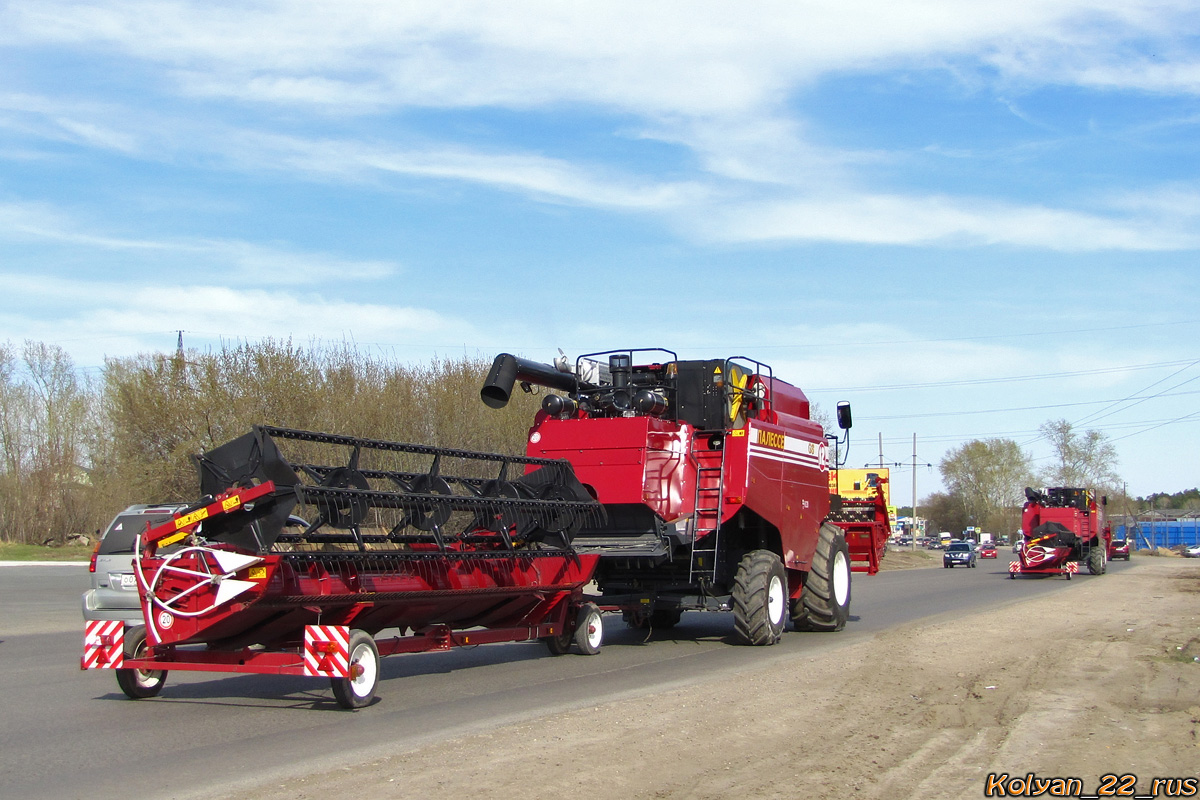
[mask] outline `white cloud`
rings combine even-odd
[[[163,282],[154,285],[58,279],[0,273],[0,290],[9,301],[0,313],[0,341],[34,340],[60,344],[82,365],[99,365],[105,356],[169,349],[176,330],[184,330],[190,344],[267,338],[333,342],[346,340],[420,346],[428,349],[476,340],[481,336],[470,322],[424,308],[338,300],[294,290]],[[56,309],[52,320],[43,316],[46,308]]]
[[[913,245],[1004,245],[1071,252],[1105,250],[1174,250],[1200,247],[1200,235],[1191,228],[1159,221],[1156,216],[1125,218],[1034,206],[1024,206],[967,198],[868,194],[864,193],[744,204],[707,217],[722,215],[721,223],[696,231],[729,241],[818,241]]]
[[[31,2],[10,7],[1,20],[0,44],[52,43],[109,48],[170,68],[195,91],[260,101],[316,103],[350,108],[390,105],[527,107],[565,101],[591,103],[648,114],[727,115],[775,105],[792,87],[829,72],[873,69],[884,63],[930,64],[945,58],[986,57],[994,66],[1023,79],[1105,81],[1107,85],[1195,90],[1193,66],[1149,68],[1172,54],[1170,44],[1197,19],[1194,3],[1126,0],[997,0],[922,2],[753,2],[743,3],[695,2],[567,4],[546,0],[500,4],[480,2],[396,3],[379,0],[340,3],[280,2],[224,5],[178,2]],[[1161,45],[1153,60],[1134,47],[1146,41]]]
[[[130,238],[91,231],[68,216],[48,206],[35,204],[0,203],[0,240],[53,243],[96,250],[140,254],[153,261],[157,272],[174,267],[193,275],[205,274],[216,280],[287,281],[292,284],[308,284],[331,280],[375,280],[392,276],[397,270],[397,265],[377,260],[353,260],[321,253],[305,252],[282,246],[272,246],[238,240],[171,238],[156,239]]]

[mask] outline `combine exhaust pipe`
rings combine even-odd
[[[567,392],[577,392],[582,385],[574,374],[560,371],[552,365],[527,360],[505,353],[497,356],[480,392],[482,401],[491,408],[498,409],[507,405],[517,380]]]

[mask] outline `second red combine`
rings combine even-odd
[[[835,631],[846,625],[851,597],[852,554],[843,527],[830,516],[840,500],[829,493],[830,447],[841,443],[812,418],[810,402],[802,390],[774,376],[770,367],[747,357],[682,361],[674,352],[658,348],[598,352],[547,365],[503,354],[496,358],[480,395],[491,408],[504,407],[518,382],[528,392],[535,385],[560,391],[546,396],[529,432],[527,456],[568,460],[581,484],[607,511],[603,524],[582,526],[572,542],[578,552],[600,555],[595,575],[601,609],[622,611],[626,622],[636,627],[669,628],[678,623],[684,610],[732,610],[737,639],[751,645],[777,643],[790,618],[795,629]],[[863,540],[857,559],[876,566],[887,526]],[[849,404],[838,404],[838,425],[845,430],[852,424]]]
[[[1018,559],[1009,563],[1010,579],[1019,574],[1061,574],[1069,578],[1078,571],[1082,562],[1093,575],[1103,574],[1107,569],[1107,556],[1112,540],[1111,529],[1105,521],[1106,496],[1097,497],[1092,490],[1083,488],[1055,487],[1041,491],[1025,488],[1026,499],[1022,514],[1022,541],[1018,550]]]

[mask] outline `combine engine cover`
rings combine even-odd
[[[1092,574],[1103,574],[1106,570],[1107,554],[1111,541],[1111,531],[1104,518],[1105,497],[1097,499],[1092,489],[1055,487],[1040,492],[1031,488],[1025,490],[1027,500],[1022,511],[1022,542],[1017,561],[1010,563],[1010,578],[1020,574],[1063,574],[1068,577],[1077,572],[1081,563],[1086,564]]]
[[[606,607],[622,610],[630,624],[674,625],[683,609],[736,609],[740,590],[753,594],[746,586],[780,586],[793,605],[793,618],[814,563],[821,562],[820,572],[837,571],[837,591],[849,602],[849,561],[840,530],[826,524],[827,543],[819,547],[823,526],[830,514],[829,447],[822,426],[810,418],[810,401],[800,389],[773,376],[769,366],[745,357],[681,361],[674,352],[658,349],[614,351],[583,355],[573,364],[542,365],[505,354],[497,357],[481,395],[490,406],[504,406],[516,382],[548,386],[566,394],[547,394],[530,430],[526,453],[531,457],[569,460],[584,489],[604,506],[608,518],[601,524],[584,524],[573,539],[577,551],[601,555],[595,577]],[[844,625],[843,607],[826,613],[824,623],[834,628]],[[829,574],[822,574],[821,593],[832,592]]]

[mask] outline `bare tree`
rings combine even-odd
[[[1044,485],[1100,489],[1112,493],[1121,486],[1121,480],[1115,469],[1118,459],[1116,448],[1109,441],[1105,434],[1094,430],[1078,431],[1065,418],[1045,423],[1039,429],[1041,433],[1050,443],[1054,452],[1054,462],[1042,475]]]

